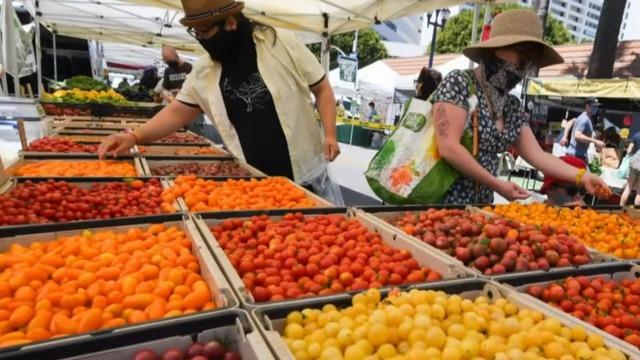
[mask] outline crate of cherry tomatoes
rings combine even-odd
[[[185,175],[192,175],[205,178],[246,178],[262,176],[267,176],[257,169],[251,166],[232,159],[209,159],[205,158],[199,159],[195,159],[188,157],[144,157],[140,160],[146,173],[152,176],[175,177]]]
[[[129,218],[155,216],[174,213],[181,210],[177,202],[163,204],[161,196],[168,184],[159,178],[132,178],[115,180],[106,178],[88,180],[83,178],[13,178],[0,187],[0,228],[22,226],[39,226],[54,223],[97,221],[116,218]]]
[[[188,146],[209,146],[213,145],[213,142],[206,138],[190,131],[184,132],[175,132],[168,136],[162,139],[155,141],[151,144],[155,145]]]
[[[532,204],[526,205],[514,203],[507,205],[501,205],[485,210],[528,224],[539,226],[544,224],[567,229],[568,233],[575,236],[582,243],[595,251],[623,260],[640,260],[640,213],[636,210],[617,207],[596,207],[592,208],[580,207],[555,207],[544,204]]]
[[[331,203],[284,177],[234,178],[221,179],[213,178],[203,178],[192,175],[183,175],[169,181],[171,185],[163,194],[163,201],[169,203],[177,200],[181,207],[186,211],[197,213],[205,212],[258,211],[281,209],[301,209],[334,207]]]
[[[64,157],[79,157],[81,156],[97,158],[99,142],[84,142],[72,140],[66,137],[48,136],[33,141],[24,149],[20,151],[19,155],[24,158],[49,157],[63,158]],[[130,149],[130,153],[134,153],[134,149]]]
[[[195,220],[205,239],[244,305],[252,307],[275,301],[292,301],[303,298],[329,295],[364,290],[370,288],[380,288],[469,277],[471,273],[453,262],[425,251],[412,242],[397,236],[395,231],[378,226],[369,220],[346,209],[315,209],[296,212],[276,211],[237,213],[208,213],[196,215]]]
[[[144,176],[145,172],[138,158],[134,157],[133,155],[121,156],[116,159],[98,159],[97,155],[73,154],[25,154],[22,158],[5,168],[4,172],[6,176],[35,178],[40,177],[50,178],[55,177],[68,177],[99,178],[109,177],[120,178]]]
[[[181,145],[177,146],[169,145],[136,145],[136,151],[144,157],[149,159],[162,158],[183,158],[206,159],[210,158],[221,159],[232,159],[233,157],[227,152],[216,146],[187,146]]]
[[[169,325],[177,319],[202,316],[223,309],[236,307],[238,302],[192,222],[181,215],[167,215],[162,217],[104,221],[88,228],[79,223],[53,224],[45,228],[22,228],[18,232],[0,232],[0,338],[0,356],[48,347],[56,349],[64,344],[78,344],[87,339],[107,337],[116,332],[134,334]]]
[[[404,290],[379,291],[374,289],[352,294],[316,299],[306,299],[285,304],[271,304],[253,309],[252,314],[278,359],[284,360],[295,359],[448,359],[601,359],[614,360],[637,359],[637,353],[623,347],[612,338],[598,334],[543,307],[522,298],[507,288],[486,279],[476,279],[461,281],[420,284]]]
[[[543,276],[534,276],[522,278],[504,279],[504,283],[510,285],[526,300],[545,307],[561,316],[577,322],[589,330],[614,339],[617,343],[635,353],[636,358],[640,358],[640,267],[627,263],[617,263],[590,267],[571,271],[563,271]]]
[[[251,320],[249,314],[239,308],[204,314],[198,317],[176,318],[171,322],[160,325],[149,325],[144,331],[128,332],[115,332],[102,335],[100,334],[68,344],[62,343],[54,347],[33,348],[9,353],[4,357],[0,354],[0,358],[10,358],[16,360],[43,359],[106,360],[269,360],[275,359],[261,334]]]
[[[592,252],[564,229],[546,225],[540,226],[528,225],[509,219],[484,213],[475,208],[457,206],[443,207],[414,207],[373,207],[360,210],[382,226],[400,230],[403,236],[431,251],[436,252],[470,269],[479,276],[498,277],[516,273],[544,272],[555,271],[560,268],[577,267],[589,264],[613,261],[611,258],[596,252]]]

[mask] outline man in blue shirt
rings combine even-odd
[[[605,147],[602,141],[598,140],[593,137],[594,131],[592,120],[597,116],[600,106],[597,98],[591,97],[585,101],[585,112],[578,116],[573,125],[572,134],[567,151],[567,155],[571,155],[579,158],[583,160],[588,164],[587,152],[591,142],[598,148]]]

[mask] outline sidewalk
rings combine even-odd
[[[381,204],[380,199],[373,193],[366,180],[364,174],[371,160],[377,151],[356,146],[340,143],[341,154],[334,162],[330,164],[329,169],[332,179],[344,188],[352,191],[343,191],[346,205],[370,205]]]

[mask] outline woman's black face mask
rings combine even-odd
[[[495,87],[501,91],[506,93],[512,89],[527,76],[535,72],[536,64],[530,61],[525,62],[524,66],[520,68],[513,64],[494,56],[484,61],[486,81],[490,82]]]

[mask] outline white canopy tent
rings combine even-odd
[[[457,69],[467,69],[469,66],[469,59],[463,55],[459,55],[452,60],[440,65],[433,67],[442,74],[443,77],[447,75],[450,72]],[[395,88],[403,90],[415,89],[414,80],[418,78],[419,72],[411,75],[401,76],[397,76],[395,80]]]
[[[384,97],[389,96],[393,97],[394,89],[395,72],[385,65],[383,61],[378,61],[358,70],[358,89],[357,93],[353,83],[347,82],[340,80],[340,69],[336,68],[329,73],[329,79],[336,96],[343,96],[354,97],[358,94],[367,97]]]
[[[188,35],[178,20],[183,16],[179,0],[18,0],[12,3],[22,5],[41,23],[53,32],[58,34],[106,42],[129,44],[145,47],[158,47],[164,44],[170,44],[183,51],[194,53],[200,49],[196,41]],[[245,14],[253,19],[276,27],[289,29],[298,32],[298,37],[307,43],[323,41],[322,63],[328,70],[329,60],[328,36],[334,34],[351,31],[401,17],[413,15],[468,2],[458,0],[256,0],[245,0]],[[476,3],[490,3],[503,2],[507,0],[471,0]],[[40,53],[39,27],[36,28],[37,55]],[[38,84],[42,75],[38,72]],[[40,65],[40,59],[36,62]]]
[[[320,34],[326,33],[333,34],[352,31],[392,19],[423,13],[439,8],[445,8],[463,3],[492,3],[497,1],[421,0],[296,0],[292,1],[282,0],[244,0],[245,6],[244,12],[250,17],[262,22],[278,27]],[[182,9],[180,0],[129,0],[129,2],[178,10]]]
[[[31,14],[38,14],[38,20],[51,30],[59,34],[108,42],[131,44],[142,46],[159,46],[164,43],[173,45],[186,51],[194,51],[199,48],[197,42],[187,34],[179,20],[183,15],[180,0],[39,0],[37,10],[35,0],[19,0]],[[447,7],[469,1],[450,0],[278,0],[245,0],[245,14],[254,19],[273,26],[298,31],[301,39],[306,42],[319,42],[322,36],[351,31],[392,19],[426,12],[438,8]],[[477,3],[492,3],[497,1],[476,0]]]

